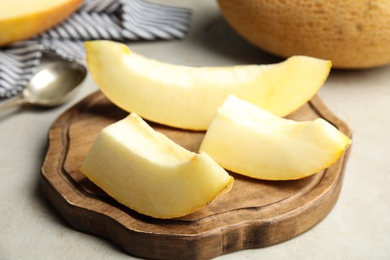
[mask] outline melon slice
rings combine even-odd
[[[229,94],[233,94],[279,116],[284,116],[296,110],[314,96],[322,86],[327,78],[331,68],[330,61],[323,60],[302,56],[294,56],[281,63],[269,65],[243,65],[227,67],[193,67],[164,63],[144,57],[133,52],[124,44],[108,41],[88,41],[86,45],[88,68],[95,82],[105,96],[117,106],[129,112],[134,112],[148,120],[174,127],[193,130],[206,130],[210,123],[218,107],[222,104]]]
[[[104,128],[99,134],[82,165],[80,171],[113,198],[124,205],[142,214],[157,218],[171,218],[186,215],[202,208],[222,194],[230,190],[234,179],[221,167],[205,153],[195,154],[178,145],[164,135],[151,128],[144,120],[132,112],[128,117]]]
[[[13,42],[27,39],[36,35],[54,26],[64,20],[79,8],[79,7],[83,2],[83,0],[2,0],[0,3],[0,46],[4,46]]]
[[[334,164],[341,156],[350,144],[351,140],[332,125],[321,118],[310,121],[296,121],[278,117],[248,102],[234,96],[230,96],[218,110],[200,146],[200,151],[208,154],[224,168],[237,173],[254,178],[269,180],[286,180],[297,179],[309,176]]]

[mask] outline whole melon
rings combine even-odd
[[[390,0],[263,0],[218,0],[221,11],[227,22],[245,39],[264,50],[282,57],[288,57],[294,55],[304,55],[331,60],[334,68],[357,69],[376,67],[390,64]]]

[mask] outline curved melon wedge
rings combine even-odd
[[[79,8],[79,6],[85,1],[81,0],[2,0],[0,3],[0,46],[2,46],[13,42],[30,38],[54,26],[64,20]]]
[[[222,104],[229,94],[233,94],[279,116],[284,116],[296,110],[314,96],[322,86],[327,78],[331,68],[331,62],[314,58],[302,56],[294,56],[281,63],[269,65],[243,65],[227,67],[193,67],[169,64],[144,57],[132,52],[126,45],[110,41],[92,41],[86,42],[87,60],[88,67],[94,80],[104,95],[116,105],[128,112],[134,112],[148,120],[174,127],[193,130],[206,130],[210,123],[218,107]]]
[[[205,153],[195,154],[178,145],[164,135],[154,130],[135,113],[131,113],[128,117],[104,128],[99,134],[92,146],[80,170],[85,175],[93,182],[120,203],[140,213],[157,218],[171,218],[186,215],[202,208],[222,194],[229,191],[233,183],[233,178],[221,167]]]
[[[207,153],[224,168],[240,174],[259,179],[274,180],[284,180],[297,179],[312,175],[334,164],[341,156],[350,144],[351,140],[332,125],[321,118],[310,121],[297,121],[281,118],[234,96],[230,96],[218,110],[200,146],[200,151]]]

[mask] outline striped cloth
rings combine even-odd
[[[83,42],[87,40],[104,39],[119,41],[164,40],[181,39],[185,37],[189,27],[192,13],[189,9],[158,4],[142,0],[86,0],[80,9],[60,24],[32,39],[15,43],[0,49],[0,98],[12,97],[20,93],[31,77],[40,63],[43,54],[55,55],[63,59],[74,61],[84,59],[85,53]]]

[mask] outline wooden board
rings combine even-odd
[[[347,158],[347,153],[331,167],[308,178],[292,181],[261,181],[231,173],[236,180],[231,191],[201,210],[184,217],[168,220],[154,219],[135,212],[117,203],[81,174],[78,170],[97,134],[104,127],[128,115],[109,102],[100,92],[96,92],[62,114],[53,124],[49,133],[49,146],[42,170],[41,181],[44,194],[54,207],[75,229],[111,240],[133,256],[155,259],[208,259],[224,254],[244,249],[266,247],[293,238],[314,226],[328,214],[337,201],[342,184],[343,169]],[[329,111],[317,96],[289,117],[296,120],[310,120],[321,116],[347,135],[351,136],[350,128]],[[188,149],[196,152],[203,137],[204,132],[194,132],[175,129],[155,124],[151,124],[155,129],[162,132],[179,144]]]

